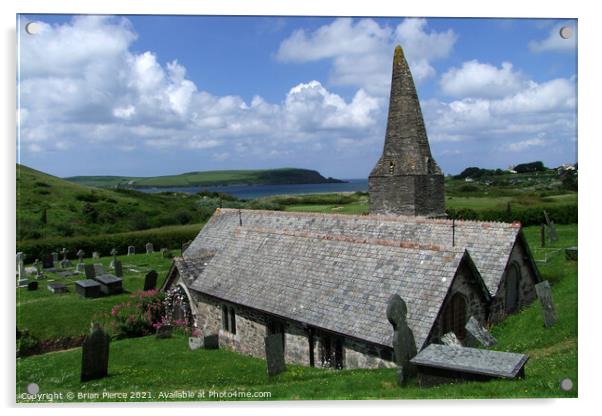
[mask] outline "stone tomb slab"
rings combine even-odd
[[[462,381],[484,381],[497,378],[512,379],[524,377],[524,367],[528,359],[528,355],[464,347],[461,348],[435,344],[430,344],[412,359],[411,363],[417,366],[420,386],[430,386],[443,383]]]
[[[48,290],[55,294],[65,293],[69,292],[67,286],[61,283],[49,283],[47,286]]]
[[[124,291],[122,285],[123,279],[117,277],[112,275],[105,274],[100,276],[95,276],[93,280],[97,281],[100,285],[101,294],[102,293],[105,295],[111,295],[121,293]]]
[[[87,298],[95,298],[101,296],[101,284],[95,280],[91,279],[86,279],[84,280],[79,280],[75,282],[76,292],[81,296]]]
[[[465,326],[466,332],[466,337],[465,344],[468,346],[473,346],[475,347],[480,345],[483,346],[488,347],[492,346],[496,344],[496,340],[490,333],[490,332],[479,323],[474,316],[471,316]]]

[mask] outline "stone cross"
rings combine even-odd
[[[546,280],[535,285],[536,293],[540,301],[544,317],[544,324],[546,328],[552,327],[556,321],[556,317],[555,308],[553,302],[551,289],[548,281]]]
[[[415,374],[416,370],[410,361],[417,353],[415,339],[412,332],[407,323],[407,307],[405,302],[398,294],[394,294],[389,299],[387,305],[386,315],[394,330],[393,337],[393,345],[395,356],[395,361],[398,367],[397,372],[397,381],[400,386],[405,384],[409,378]]]
[[[146,291],[151,290],[156,288],[156,286],[158,275],[156,271],[152,270],[150,272],[146,274],[144,283],[144,287],[143,290]]]
[[[81,249],[79,249],[76,254],[79,260],[79,263],[82,263],[83,261],[83,257],[85,256],[85,252]]]
[[[152,243],[150,242],[149,242],[145,245],[146,253],[146,254],[150,254],[154,252],[154,247]]]
[[[110,337],[99,325],[93,325],[91,332],[84,340],[82,346],[82,360],[80,380],[82,382],[102,378],[108,375],[109,349],[110,341]]]
[[[476,346],[481,345],[487,347],[495,345],[497,341],[495,339],[489,332],[486,328],[484,328],[472,315],[467,322],[465,326],[466,332],[466,341],[469,346]]]
[[[128,250],[127,254],[128,256],[136,254],[135,253],[135,246],[130,246],[132,245],[128,246]]]
[[[61,253],[63,256],[63,260],[67,260],[67,255],[69,251],[67,248],[63,248],[61,251]]]
[[[285,371],[286,367],[284,357],[284,351],[282,337],[282,333],[277,333],[265,337],[265,351],[268,376],[274,376]]]
[[[109,265],[109,269],[110,268],[114,269],[115,267],[115,263],[117,259],[117,253],[118,253],[116,249],[114,248],[113,248],[110,253],[113,257]]]

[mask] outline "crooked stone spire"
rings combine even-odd
[[[383,153],[369,176],[370,212],[378,214],[395,214],[429,216],[444,216],[444,196],[442,171],[432,157],[420,105],[412,76],[401,46],[397,46],[394,53],[389,110]]]

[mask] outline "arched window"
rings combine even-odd
[[[465,338],[466,332],[465,327],[467,306],[465,297],[459,293],[455,293],[448,302],[443,315],[442,335],[447,333],[453,331],[460,341]]]
[[[505,309],[507,314],[513,313],[517,311],[519,306],[519,293],[520,271],[519,267],[516,263],[512,263],[509,268],[507,273],[505,285]]]

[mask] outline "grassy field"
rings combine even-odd
[[[286,372],[274,378],[267,378],[265,361],[227,351],[188,350],[186,337],[178,336],[163,341],[150,337],[115,341],[111,345],[109,377],[100,380],[84,383],[79,382],[81,352],[80,348],[17,360],[17,401],[27,401],[18,395],[25,391],[28,383],[35,382],[40,386],[40,393],[58,392],[87,393],[147,391],[151,400],[173,400],[159,394],[179,390],[203,391],[206,395],[193,400],[218,400],[220,397],[209,397],[210,392],[270,392],[270,398],[252,398],[252,400],[343,399],[403,399],[577,397],[578,386],[577,369],[577,263],[567,261],[560,249],[577,244],[577,224],[558,226],[559,241],[551,247],[539,248],[539,227],[526,227],[524,231],[536,259],[548,258],[547,263],[538,263],[542,277],[551,281],[558,321],[553,328],[545,329],[539,303],[536,302],[492,328],[492,332],[499,342],[493,349],[525,353],[530,356],[526,369],[526,379],[516,381],[493,381],[481,383],[449,384],[426,389],[419,388],[415,382],[402,389],[395,385],[395,371],[390,369],[336,371],[296,366],[289,366]],[[39,297],[44,298],[44,294],[38,293],[27,298],[22,294],[20,309],[29,319],[34,328],[39,327],[32,319],[41,321],[38,331],[43,331],[51,315],[53,321],[63,322],[64,331],[74,331],[73,313],[57,316],[53,312],[59,303],[55,298],[38,309],[46,311],[34,318],[28,310],[36,302],[26,303]],[[141,255],[123,259],[126,264],[130,263],[165,271],[168,264],[164,259]],[[141,287],[143,273],[126,272],[126,289]],[[566,392],[558,387],[563,378],[570,378],[574,384],[573,390]],[[136,396],[127,398],[128,402],[147,400]],[[88,323],[83,318],[77,328]],[[69,300],[70,294],[63,299],[74,302],[81,299]],[[102,395],[93,401],[103,401]],[[73,401],[87,401],[76,397]]]
[[[182,187],[239,184],[282,184],[305,183],[323,183],[329,181],[314,170],[288,168],[280,169],[256,170],[232,170],[192,172],[176,175],[149,177],[92,176],[77,176],[64,179],[80,184],[89,186],[114,188],[120,186],[124,186],[141,188],[146,187]]]

